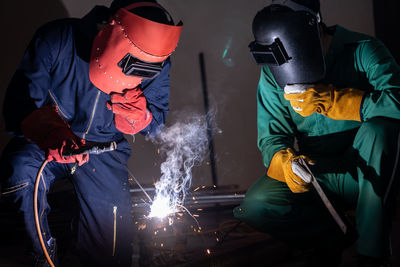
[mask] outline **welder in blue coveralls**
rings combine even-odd
[[[304,159],[325,192],[339,210],[356,209],[356,232],[358,236],[357,249],[360,266],[386,266],[390,250],[390,223],[396,192],[396,169],[398,164],[400,121],[400,68],[384,45],[375,38],[347,30],[340,26],[326,27],[321,20],[319,0],[273,0],[272,4],[259,11],[253,21],[253,32],[256,40],[250,44],[251,51],[258,64],[263,64],[258,89],[258,144],[267,171],[248,191],[242,204],[234,210],[235,216],[261,231],[267,232],[294,246],[316,249],[309,266],[339,266],[342,249],[352,240],[343,236],[318,195],[309,182],[311,175],[300,158]]]
[[[182,23],[175,24],[167,11],[154,1],[115,0],[109,8],[97,6],[82,19],[63,19],[48,23],[36,32],[7,90],[3,111],[7,131],[14,136],[3,152],[1,163],[2,198],[15,202],[23,216],[27,233],[31,241],[36,266],[47,266],[35,229],[33,210],[33,192],[36,174],[44,159],[50,161],[44,170],[39,187],[38,205],[40,225],[45,242],[54,261],[56,249],[55,240],[51,235],[47,220],[50,208],[45,197],[52,183],[61,177],[69,177],[74,186],[80,207],[77,231],[76,251],[83,263],[89,266],[130,266],[132,254],[132,232],[133,226],[130,210],[131,206],[126,165],[130,154],[130,148],[123,134],[154,136],[165,122],[168,109],[170,84],[169,73],[171,64],[169,57],[176,47],[182,28]],[[87,154],[63,157],[61,152],[80,148],[84,143],[117,141],[117,151],[95,155]]]

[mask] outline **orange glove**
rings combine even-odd
[[[138,88],[125,90],[122,94],[116,93],[111,93],[111,100],[107,103],[107,107],[114,113],[114,122],[117,129],[122,132],[126,134],[135,134],[139,132],[145,128],[151,123],[152,119],[152,114],[147,108],[147,102],[145,97],[142,91]]]
[[[275,153],[270,163],[267,173],[268,176],[272,178],[286,183],[291,191],[294,193],[300,193],[308,191],[310,188],[310,184],[312,176],[302,164],[297,160],[302,157],[309,165],[314,165],[314,161],[306,156],[302,155],[298,156],[294,153],[292,149],[288,148],[287,149],[281,150]]]
[[[365,92],[361,90],[350,88],[338,89],[331,85],[313,85],[295,84],[285,86],[285,91],[284,98],[289,101],[295,111],[304,117],[309,116],[316,112],[324,115],[332,119],[339,120],[348,120],[361,121],[360,115],[361,103]],[[305,89],[307,85],[308,90]]]

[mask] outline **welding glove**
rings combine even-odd
[[[312,180],[312,175],[303,164],[307,164],[314,165],[314,161],[307,157],[303,155],[297,156],[293,150],[289,148],[278,151],[275,153],[271,161],[267,172],[268,176],[272,178],[286,183],[291,191],[294,193],[302,193],[308,191],[310,188],[310,184]],[[300,158],[305,159],[301,162]]]
[[[52,161],[53,160],[60,163],[73,163],[77,162],[80,166],[89,160],[89,155],[85,154],[63,157],[62,155],[63,151],[71,151],[80,147],[85,144],[85,141],[74,134],[67,122],[65,122],[58,112],[56,106],[43,106],[30,114],[22,121],[21,128],[24,135],[27,139],[37,144],[41,150],[45,151],[45,156],[48,161]]]
[[[286,85],[284,89],[285,91],[284,98],[289,101],[295,111],[304,117],[309,116],[316,112],[335,120],[348,120],[361,121],[360,112],[362,100],[365,93],[364,91],[352,88],[338,89],[332,85],[320,85],[294,84],[292,85]]]
[[[107,103],[107,107],[114,113],[114,122],[117,129],[122,132],[126,134],[135,134],[139,132],[148,126],[152,120],[152,114],[147,108],[147,102],[145,96],[138,86],[137,88],[125,90],[122,94],[116,93],[111,93],[111,100]]]

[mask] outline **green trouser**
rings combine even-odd
[[[394,183],[390,182],[397,165],[398,142],[400,129],[400,122],[381,118],[374,118],[362,124],[356,133],[352,144],[341,156],[312,158],[316,161],[316,165],[310,166],[312,171],[330,200],[337,209],[342,210],[356,208],[356,228],[358,235],[358,243],[357,248],[359,253],[365,255],[373,257],[381,257],[390,253],[390,239],[391,217],[395,202],[396,188],[396,178]],[[264,175],[249,189],[242,204],[234,209],[234,216],[260,231],[265,232],[294,245],[303,247],[315,245],[338,235],[340,231],[315,190],[304,193],[296,194],[292,193],[285,183],[275,180]],[[390,192],[389,197],[384,201],[386,192]]]

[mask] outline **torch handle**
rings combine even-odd
[[[64,151],[62,154],[64,157],[77,155],[86,154],[99,154],[115,150],[117,147],[117,143],[114,141],[110,142],[100,143],[89,143],[77,149],[70,151]]]

